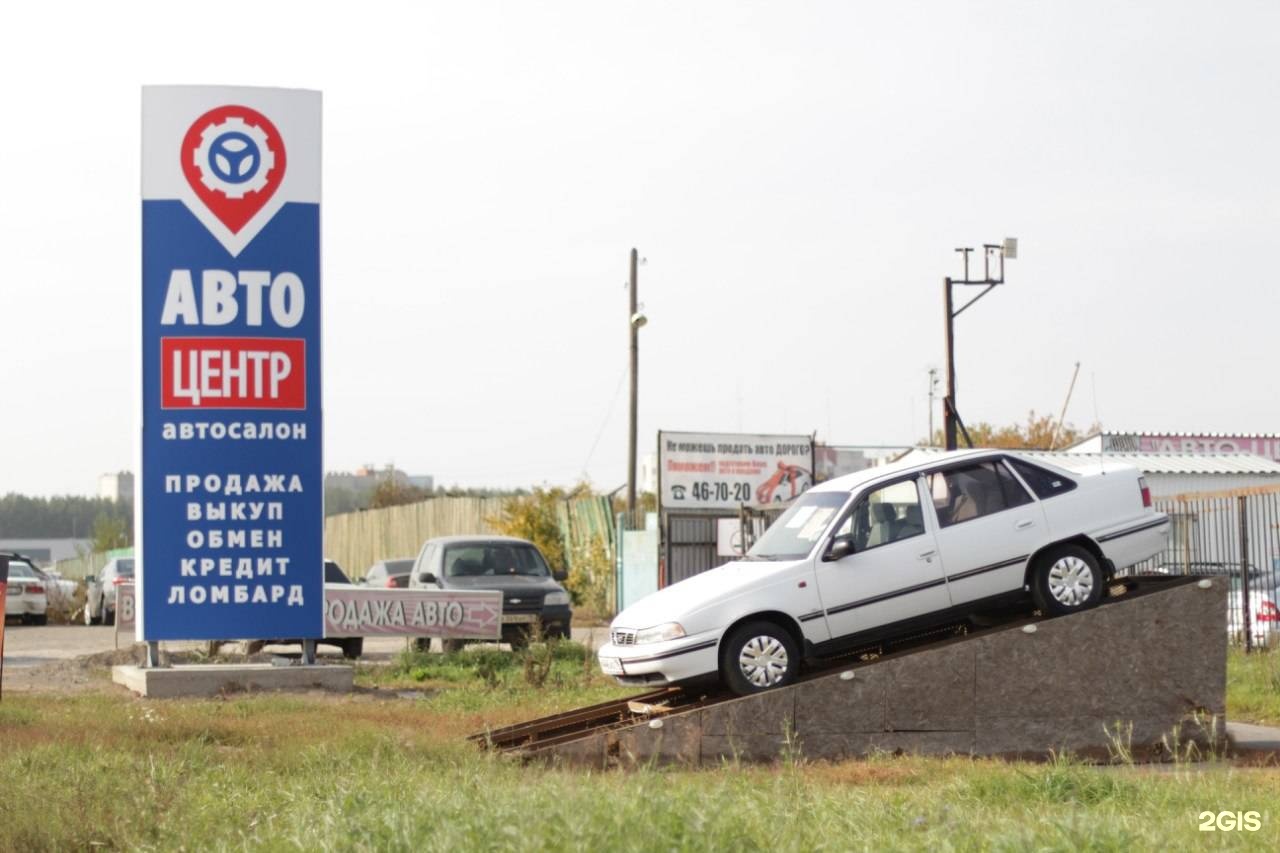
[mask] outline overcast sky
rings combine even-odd
[[[1278,431],[1276,242],[1280,216],[1280,6],[1274,3],[468,2],[443,3],[286,3],[10,4],[0,34],[5,116],[0,134],[3,347],[0,351],[0,492],[94,493],[99,473],[133,467],[139,274],[139,109],[143,83],[255,84],[316,88],[324,91],[323,287],[327,469],[389,463],[447,484],[505,486],[590,480],[608,490],[625,480],[627,251],[635,245],[644,257],[639,293],[650,322],[641,335],[641,448],[654,448],[657,429],[816,433],[837,444],[912,443],[927,432],[927,368],[942,364],[942,277],[960,272],[951,248],[1018,236],[1021,256],[1007,266],[1008,283],[958,320],[959,405],[965,420],[1005,422],[1061,407],[1075,360],[1083,363],[1068,421],[1147,430]]]

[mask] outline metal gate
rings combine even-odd
[[[732,561],[735,557],[718,554],[718,523],[727,518],[735,519],[743,531],[744,550],[749,547],[785,509],[780,507],[763,509],[742,506],[737,514],[697,515],[667,513],[663,530],[664,558],[663,586],[668,585]]]
[[[1280,489],[1250,489],[1237,492],[1190,494],[1154,500],[1155,508],[1170,515],[1172,521],[1168,549],[1128,570],[1125,574],[1180,574],[1224,576],[1229,584],[1228,607],[1228,630],[1231,641],[1243,644],[1247,650],[1276,645],[1280,640],[1280,517]]]

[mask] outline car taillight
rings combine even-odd
[[[395,577],[388,577],[385,585],[387,589],[388,588],[396,588],[397,585]]]
[[[1139,477],[1138,482],[1140,488],[1143,505],[1144,508],[1150,508],[1152,504],[1151,492],[1144,477]]]
[[[27,584],[24,591],[28,594],[44,594],[45,591],[43,586],[39,584]]]
[[[132,578],[122,576],[116,576],[112,581],[112,586],[117,586],[132,582]]]
[[[1258,611],[1255,617],[1255,621],[1260,622],[1275,622],[1280,621],[1280,611],[1273,602],[1264,600],[1259,603]]]

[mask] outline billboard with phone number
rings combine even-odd
[[[783,504],[798,496],[813,484],[813,442],[809,435],[734,434],[671,432],[659,432],[659,501],[662,509],[719,510],[735,509],[742,505],[755,506]]]

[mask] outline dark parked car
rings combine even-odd
[[[359,658],[363,651],[363,637],[329,637],[317,639],[317,643],[341,648],[344,658],[351,660]],[[324,560],[324,578],[325,586],[336,585],[355,586],[335,561]],[[251,654],[261,650],[264,645],[281,645],[302,644],[301,639],[287,639],[256,640],[248,642],[248,652]]]
[[[551,571],[542,555],[533,543],[518,538],[495,536],[450,536],[427,540],[415,561],[409,584],[410,589],[495,590],[503,592],[502,640],[517,648],[528,644],[532,627],[537,624],[542,636],[549,638],[569,638],[572,613],[569,594],[559,582],[565,579],[566,573]],[[444,640],[445,651],[457,650],[466,640]]]
[[[370,567],[363,580],[364,585],[383,588],[407,588],[409,584],[409,577],[415,561],[412,557],[379,561]]]

